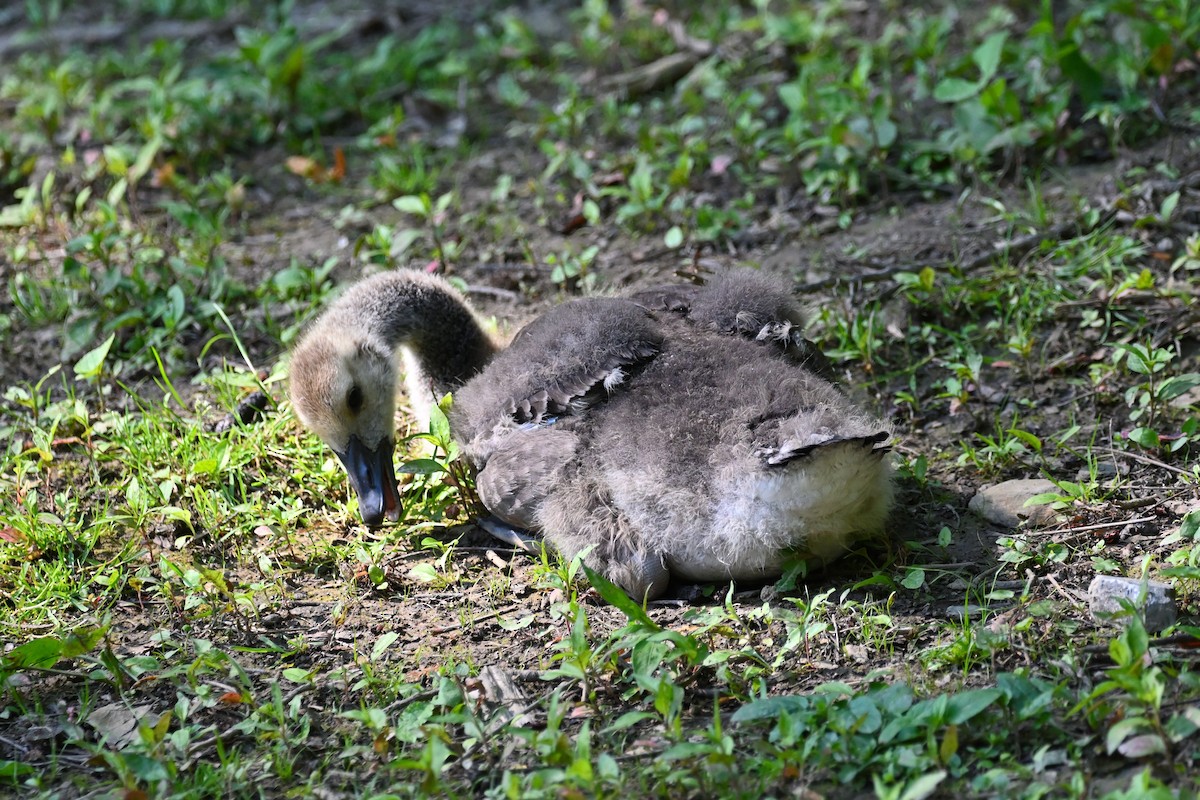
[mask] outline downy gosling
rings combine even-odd
[[[402,371],[409,400],[419,409],[452,391],[451,432],[475,470],[478,495],[491,513],[510,525],[540,534],[568,559],[589,548],[584,562],[639,600],[660,596],[672,576],[691,581],[773,578],[792,554],[827,563],[860,540],[881,534],[892,496],[887,453],[891,432],[884,423],[856,407],[832,382],[828,362],[800,333],[801,311],[784,283],[744,268],[720,275],[705,286],[662,287],[619,298],[580,298],[555,307],[520,330],[506,348],[489,334],[463,297],[441,278],[413,271],[388,271],[361,281],[336,300],[306,332],[292,354],[290,396],[300,420],[338,454],[357,494],[363,521],[372,527],[403,513],[392,466],[398,378]]]

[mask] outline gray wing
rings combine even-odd
[[[718,275],[705,285],[680,284],[657,287],[632,293],[628,299],[653,312],[668,312],[702,329],[762,342],[770,346],[792,363],[831,381],[836,380],[833,365],[814,343],[802,335],[802,312],[786,281],[768,274],[745,269]]]

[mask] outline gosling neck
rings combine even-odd
[[[359,283],[339,299],[329,322],[346,330],[361,329],[371,338],[378,338],[393,354],[403,354],[406,365],[406,382],[411,396],[419,387],[437,398],[459,387],[483,368],[500,348],[486,332],[464,299],[454,288],[438,277],[412,271],[383,272]]]

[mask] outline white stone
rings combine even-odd
[[[1016,479],[981,488],[969,503],[969,509],[982,518],[998,525],[1015,528],[1024,520],[1029,520],[1030,524],[1043,524],[1052,520],[1055,515],[1048,505],[1024,505],[1031,498],[1041,494],[1061,492],[1055,484],[1045,479]]]
[[[1097,575],[1089,585],[1088,594],[1090,611],[1096,620],[1103,621],[1120,618],[1112,616],[1124,613],[1120,600],[1128,600],[1142,615],[1147,632],[1158,632],[1175,623],[1177,614],[1173,588],[1167,584],[1153,580],[1143,581],[1138,579],[1117,576]]]

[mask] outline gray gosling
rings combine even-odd
[[[398,363],[402,361],[409,400],[419,407],[452,390],[451,431],[476,472],[477,491],[488,510],[507,524],[539,533],[568,559],[586,550],[584,561],[639,601],[662,595],[672,576],[691,581],[777,578],[790,555],[830,562],[860,540],[880,535],[892,499],[887,425],[856,407],[830,380],[829,364],[800,333],[801,312],[784,283],[751,270],[734,270],[701,287],[663,287],[620,298],[583,298],[555,307],[519,331],[507,349],[488,334],[462,296],[442,279],[409,270],[378,274],[353,286],[313,324],[292,353],[290,395],[301,422],[325,441],[344,462],[367,525],[398,519],[402,511],[392,464]]]

